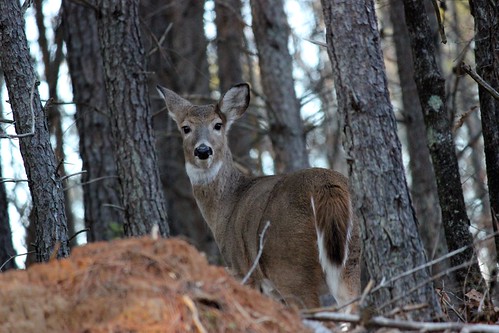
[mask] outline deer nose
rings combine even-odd
[[[208,159],[210,155],[214,155],[213,154],[212,148],[205,145],[206,144],[202,144],[196,148],[194,152],[194,155],[200,159],[203,160]]]

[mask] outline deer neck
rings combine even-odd
[[[227,153],[224,159],[213,163],[210,169],[206,170],[201,170],[189,165],[186,166],[193,190],[194,197],[203,216],[213,233],[216,235],[222,224],[226,224],[233,209],[236,202],[238,188],[243,184],[246,178],[235,166],[230,153]]]

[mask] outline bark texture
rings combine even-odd
[[[98,12],[97,18],[100,44],[104,67],[106,89],[117,169],[120,185],[125,218],[124,223],[124,233],[128,236],[136,236],[150,233],[154,225],[158,224],[161,235],[168,236],[169,231],[165,201],[160,185],[149,104],[146,73],[144,69],[145,58],[139,31],[138,1],[129,1],[121,0],[105,1],[97,1]]]
[[[12,235],[8,211],[8,204],[6,191],[4,183],[0,181],[0,266],[5,265],[0,271],[4,271],[9,269],[13,269],[17,268],[15,260],[11,260],[7,263],[6,263],[12,256],[16,255],[13,245],[12,240]],[[2,179],[2,173],[1,160],[0,163],[0,179]],[[2,113],[0,108],[0,119]]]
[[[143,22],[148,22],[147,27],[143,29],[144,42],[148,51],[147,64],[148,70],[155,73],[154,80],[150,80],[151,86],[159,84],[182,94],[193,94],[197,96],[209,96],[209,76],[206,49],[207,42],[204,33],[203,21],[204,1],[192,0],[183,1],[171,0],[166,2],[159,0],[141,0],[140,14]],[[156,136],[156,146],[162,187],[167,200],[170,222],[171,234],[185,236],[200,250],[206,253],[211,262],[218,260],[218,250],[210,231],[203,219],[192,194],[191,184],[185,171],[185,165],[181,138],[174,122],[169,118],[164,105],[164,101],[159,97],[155,88],[151,92],[151,104],[154,111],[153,124]]]
[[[378,282],[404,272],[411,268],[424,264],[426,260],[417,228],[417,221],[412,207],[401,158],[401,148],[396,132],[396,123],[389,97],[384,64],[379,42],[379,35],[373,1],[354,1],[322,0],[326,29],[326,38],[335,81],[339,110],[345,120],[345,135],[344,146],[349,166],[350,183],[354,198],[353,210],[360,221],[365,266],[371,278]],[[384,312],[394,307],[409,304],[428,303],[428,307],[412,314],[414,319],[427,320],[439,315],[440,311],[432,286],[428,284],[415,288],[422,281],[428,279],[428,271],[421,270],[414,274],[398,280],[371,296],[370,300],[377,311]]]
[[[397,60],[397,65],[402,97],[402,111],[407,139],[407,143],[410,160],[409,165],[412,180],[411,193],[414,206],[419,224],[419,230],[429,261],[440,257],[448,252],[442,224],[436,181],[425,135],[421,136],[426,130],[414,76],[414,69],[408,32],[405,23],[405,15],[402,0],[392,0],[389,7],[390,17],[393,27],[393,38]],[[433,267],[432,274],[443,271],[450,265],[442,263]]]
[[[479,75],[493,87],[497,90],[499,87],[499,3],[485,0],[469,0],[471,11],[475,19],[475,52],[476,70]],[[491,209],[493,230],[497,233],[499,228],[499,101],[493,98],[483,87],[479,86],[479,96],[486,165],[490,205]],[[499,263],[499,234],[495,236],[496,260]]]
[[[241,12],[242,4],[241,0],[226,0],[222,1],[215,1],[217,37],[216,39],[219,88],[221,94],[225,93],[229,88],[238,83],[243,82],[242,53],[244,49],[244,28],[245,24],[241,16]],[[250,107],[243,118],[233,124],[229,133],[229,146],[235,161],[252,171],[256,170],[256,163],[250,156],[250,151],[258,139],[258,135],[255,129],[259,127],[255,109]]]
[[[32,65],[24,29],[24,22],[18,1],[14,0],[0,1],[0,60],[4,71],[17,134],[21,135],[30,132],[34,126],[34,134],[25,136],[19,139],[21,152],[28,179],[33,205],[33,214],[36,231],[35,249],[36,253],[36,261],[40,262],[49,260],[57,246],[57,257],[65,257],[69,255],[69,249],[63,189],[54,153],[50,144],[50,137],[47,122],[37,89],[37,79]]]
[[[274,163],[277,174],[305,168],[309,166],[304,129],[300,114],[300,105],[294,89],[293,69],[292,58],[288,49],[288,43],[290,32],[282,0],[251,0],[252,15],[253,21],[252,26],[258,51],[261,80],[269,118],[269,134],[274,150]]]
[[[435,172],[445,234],[449,251],[453,251],[465,246],[469,246],[466,250],[452,257],[450,261],[452,266],[457,266],[471,260],[474,255],[472,244],[473,240],[469,230],[470,222],[467,215],[461,184],[457,159],[446,105],[445,82],[435,60],[435,48],[432,42],[428,17],[425,10],[423,1],[417,0],[403,0],[406,18],[410,39],[414,63],[415,79],[426,127],[426,134],[429,148]],[[456,271],[456,279],[463,291],[470,287],[479,288],[480,274],[477,262]],[[467,282],[470,286],[464,288]]]
[[[87,233],[87,238],[89,242],[113,239],[122,235],[123,223],[123,215],[121,210],[116,208],[120,206],[119,185],[112,142],[110,116],[108,108],[104,78],[104,72],[100,50],[99,41],[95,11],[91,8],[68,1],[63,1],[63,24],[64,36],[67,48],[67,60],[70,72],[73,89],[73,98],[76,105],[76,123],[80,140],[80,154],[85,172],[82,176],[85,217],[85,227],[90,229]]]
[[[41,52],[44,69],[45,80],[48,84],[49,96],[49,101],[45,106],[48,122],[50,135],[55,139],[54,151],[58,165],[59,175],[63,178],[67,175],[66,168],[66,159],[64,149],[64,132],[62,126],[62,118],[61,111],[58,105],[51,102],[59,100],[57,88],[61,64],[64,59],[62,30],[59,25],[55,30],[54,43],[50,46],[46,37],[45,18],[43,11],[43,0],[35,0],[34,3],[36,24],[38,29],[38,43]],[[68,234],[70,237],[76,233],[75,226],[75,221],[72,209],[72,200],[71,189],[64,191],[67,226],[68,224]],[[71,247],[76,246],[76,238],[73,238],[70,243]],[[50,47],[56,49],[51,56]]]

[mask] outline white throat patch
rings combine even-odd
[[[192,185],[205,185],[213,182],[215,178],[220,170],[222,165],[222,161],[218,161],[212,165],[207,169],[203,169],[196,166],[186,161],[186,171]]]

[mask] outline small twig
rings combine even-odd
[[[254,261],[252,266],[246,275],[242,280],[242,285],[246,284],[251,275],[258,265],[261,256],[263,252],[264,239],[265,235],[266,232],[270,225],[270,221],[267,221],[260,235],[259,240],[259,249],[256,257]]]
[[[455,133],[458,129],[462,127],[467,118],[475,111],[478,110],[478,106],[474,106],[462,114],[460,116],[458,120],[455,124],[453,128],[453,132]]]
[[[3,123],[12,124],[16,121],[13,120],[2,118],[0,118],[0,123]]]
[[[440,323],[426,322],[421,322],[387,318],[380,316],[374,316],[365,325],[365,326],[397,328],[403,330],[412,330],[426,332],[442,331],[449,330],[453,331],[470,332],[499,333],[499,328],[497,325],[475,324],[470,324],[454,322],[444,322]],[[356,314],[351,314],[328,312],[320,312],[322,313],[308,314],[303,315],[304,319],[326,321],[343,322],[359,324],[361,320],[360,316]]]
[[[432,0],[432,2],[435,12],[437,19],[439,30],[440,35],[442,40],[442,43],[445,44],[447,43],[447,39],[446,36],[443,22],[442,18],[440,14],[440,10],[438,4],[436,0]]]
[[[114,178],[120,178],[117,176],[101,176],[103,177],[98,177],[88,181],[84,182],[82,182],[68,186],[63,189],[65,191],[77,186],[84,186],[96,182],[107,179]]]
[[[497,100],[499,100],[499,92],[496,90],[477,73],[476,72],[472,70],[470,66],[463,62],[462,64],[461,62],[461,69],[463,70],[474,79],[477,83],[479,85],[492,95],[492,97],[496,99]]]
[[[82,170],[82,171],[67,175],[60,178],[60,180],[61,182],[71,177],[79,175],[84,174],[88,171],[85,170]]]
[[[31,131],[27,133],[25,133],[14,135],[5,135],[7,136],[2,135],[1,137],[8,138],[21,138],[29,136],[33,136],[35,132],[35,115],[33,106],[33,102],[35,94],[35,90],[37,86],[41,83],[35,79],[31,89],[30,100],[31,122]]]
[[[102,204],[103,207],[109,207],[117,209],[122,211],[126,211],[125,210],[123,207],[117,205],[109,204]]]
[[[67,243],[69,243],[76,237],[81,233],[85,232],[89,232],[90,230],[90,228],[85,228],[81,230],[80,230],[77,232],[72,236],[68,239]]]
[[[318,41],[306,38],[303,38],[304,40],[309,42],[313,44],[319,46],[328,48],[327,47],[327,43],[320,41]]]
[[[21,14],[23,17],[29,7],[32,5],[33,0],[25,0],[25,1],[22,6],[21,9]]]
[[[61,242],[59,241],[57,241],[50,256],[49,261],[51,261],[56,258],[57,258],[57,255],[61,247]]]
[[[25,253],[13,255],[8,258],[0,267],[0,273],[5,266],[8,263],[13,259],[20,256],[23,256],[37,252],[33,250],[34,251],[29,251]]]
[[[26,179],[21,179],[5,178],[0,178],[0,183],[15,182],[13,183],[20,182],[27,182],[30,180]]]
[[[199,333],[207,333],[207,331],[203,326],[199,318],[199,314],[197,309],[194,303],[190,297],[186,295],[182,295],[182,299],[185,305],[188,307],[192,314],[192,318],[195,325]]]
[[[402,312],[405,313],[413,311],[421,310],[422,309],[428,307],[428,303],[424,303],[420,304],[417,304],[407,305],[400,307],[398,307],[394,309],[387,314],[387,316],[392,317]]]
[[[391,299],[383,304],[377,308],[378,311],[400,300],[401,299],[406,297],[412,293],[419,290],[422,287],[440,278],[449,274],[450,273],[465,267],[467,267],[476,261],[476,259],[472,259],[461,264],[450,268],[445,271],[435,275],[425,280],[409,290],[398,296]]]

